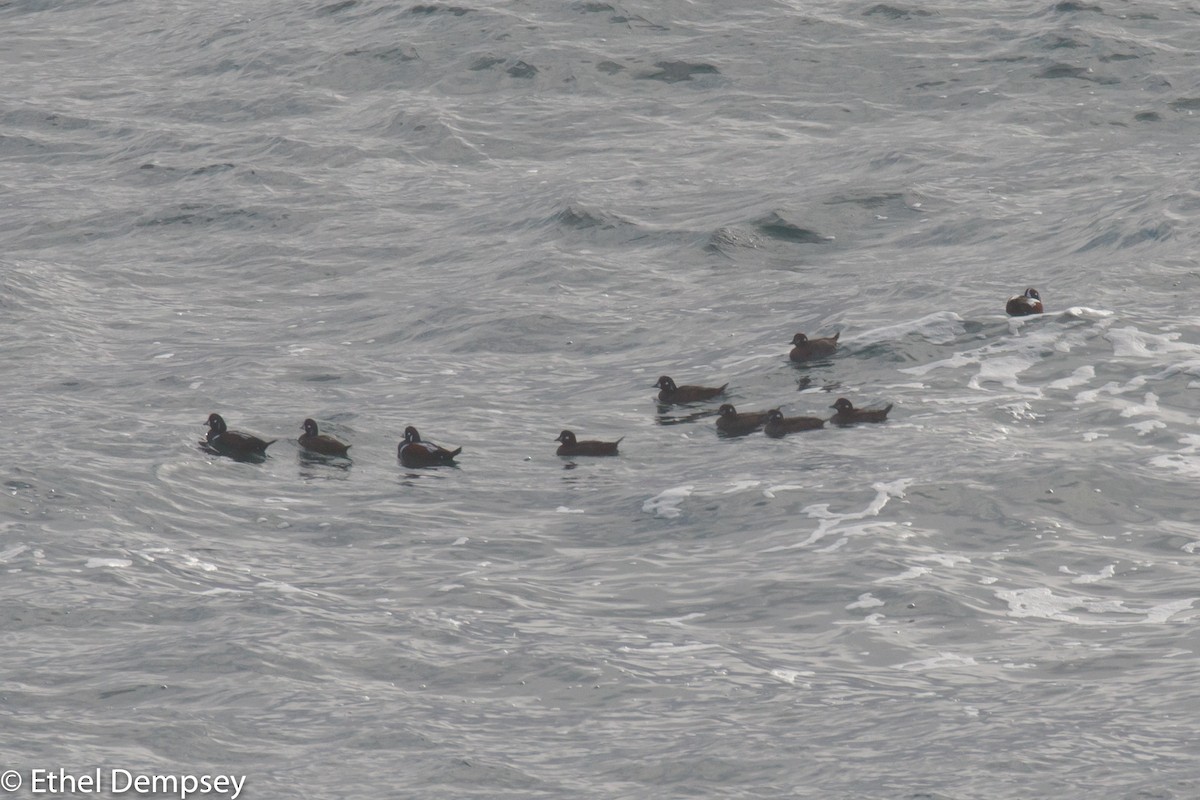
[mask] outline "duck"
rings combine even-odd
[[[447,449],[430,442],[422,440],[417,429],[413,426],[407,426],[404,432],[404,439],[398,446],[398,457],[403,465],[407,467],[419,467],[452,465],[454,458],[462,452],[461,446],[454,450]]]
[[[332,456],[347,457],[350,445],[342,443],[333,437],[319,433],[317,424],[312,418],[304,419],[302,426],[304,432],[298,439],[299,444],[305,450],[323,455]]]
[[[203,444],[212,452],[234,458],[248,458],[265,457],[267,447],[277,440],[267,441],[247,433],[229,430],[223,417],[216,413],[210,413],[206,423],[209,429]]]
[[[1038,291],[1032,287],[1025,290],[1024,294],[1012,297],[1006,302],[1006,313],[1011,316],[1023,316],[1043,313],[1043,305]]]
[[[563,430],[555,440],[561,443],[555,454],[559,456],[613,456],[618,455],[618,446],[624,437],[612,442],[590,440],[578,441],[575,434],[569,430]]]
[[[884,422],[893,405],[889,403],[885,408],[872,410],[856,409],[848,399],[839,397],[831,407],[836,409],[836,414],[829,421],[836,425],[847,426],[862,422],[873,423]]]
[[[716,421],[716,426],[719,433],[726,436],[740,436],[748,434],[762,427],[766,421],[768,413],[764,411],[739,413],[733,405],[727,403],[721,405],[718,410],[718,417]]]
[[[796,333],[792,341],[793,347],[789,354],[790,361],[800,362],[832,356],[836,350],[840,331],[829,337],[810,339],[803,333]]]
[[[697,402],[710,399],[724,393],[728,383],[718,387],[708,387],[688,385],[677,386],[670,376],[662,375],[654,386],[661,389],[658,395],[658,402],[666,404],[683,404]]]
[[[785,418],[779,408],[768,410],[766,422],[764,426],[764,433],[773,438],[782,438],[785,434],[816,429],[824,427],[825,422],[822,418],[804,416]]]

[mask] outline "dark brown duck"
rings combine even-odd
[[[724,393],[728,383],[718,387],[708,387],[689,385],[677,386],[670,376],[662,375],[654,385],[661,390],[658,395],[658,402],[666,404],[683,404],[704,401]]]
[[[228,430],[225,420],[218,413],[211,413],[207,420],[209,430],[203,445],[212,452],[234,458],[244,458],[265,457],[267,447],[276,440],[267,441],[247,433]]]
[[[780,409],[772,409],[767,412],[767,417],[764,427],[764,433],[773,438],[782,438],[785,434],[817,429],[824,427],[825,422],[822,418],[800,416],[796,417],[784,417]]]
[[[304,420],[302,427],[304,432],[298,439],[299,444],[306,450],[323,455],[332,456],[347,457],[350,445],[341,442],[335,438],[318,432],[318,425],[312,418]]]
[[[740,436],[748,434],[761,428],[766,421],[768,412],[738,412],[732,404],[722,404],[718,410],[719,415],[716,421],[716,426],[719,433],[726,436]]]
[[[575,434],[569,430],[563,430],[555,440],[561,443],[555,452],[559,456],[613,456],[618,455],[618,446],[624,436],[613,442],[609,442],[592,440],[578,441]]]
[[[403,441],[398,445],[398,457],[403,465],[411,468],[448,465],[452,465],[455,457],[462,452],[462,447],[452,450],[440,446],[433,443],[422,440],[417,429],[411,425],[405,428]]]
[[[793,347],[789,354],[790,361],[800,362],[829,357],[835,353],[840,331],[829,337],[810,339],[803,333],[796,333],[792,341]]]
[[[848,399],[839,397],[831,407],[836,409],[836,414],[829,421],[836,425],[846,426],[858,423],[877,423],[886,421],[887,416],[893,405],[889,403],[885,408],[872,410],[862,409],[856,409]]]
[[[1006,305],[1006,313],[1012,316],[1021,316],[1039,314],[1043,313],[1043,305],[1038,291],[1034,288],[1029,288],[1021,295],[1015,296],[1009,299]]]

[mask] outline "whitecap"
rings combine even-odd
[[[1036,364],[1039,359],[1031,354],[1013,354],[986,359],[980,362],[978,373],[968,381],[968,388],[981,390],[985,383],[998,383],[1011,390],[1040,397],[1042,393],[1039,389],[1022,385],[1017,378],[1020,374]]]
[[[948,554],[936,553],[917,557],[913,560],[924,562],[931,562],[948,567],[954,567],[963,564],[968,564],[972,563],[970,557]]]
[[[1200,352],[1200,348],[1192,344],[1176,342],[1182,334],[1176,332],[1161,334],[1155,334],[1144,332],[1134,327],[1130,327],[1110,329],[1104,337],[1112,344],[1114,357],[1151,358],[1163,353],[1184,351],[1193,353]]]
[[[1115,564],[1109,564],[1102,569],[1099,573],[1093,574],[1081,574],[1071,580],[1072,584],[1089,584],[1098,582],[1114,576],[1115,572]]]
[[[1053,381],[1046,385],[1046,389],[1065,390],[1075,388],[1075,387],[1085,385],[1095,378],[1095,368],[1091,365],[1085,365],[1075,369],[1070,376]]]
[[[977,663],[974,658],[957,654],[941,652],[936,656],[916,661],[908,662],[896,665],[897,669],[908,671],[919,671],[931,669],[973,666]]]
[[[1095,309],[1079,306],[1073,306],[1061,313],[1065,316],[1086,319],[1104,319],[1113,316],[1114,312],[1107,310]]]
[[[896,523],[888,521],[882,521],[856,525],[845,525],[845,523],[855,522],[878,516],[890,499],[903,498],[906,487],[912,483],[912,479],[903,478],[888,482],[876,482],[872,486],[876,493],[865,509],[857,512],[838,513],[829,511],[829,504],[816,504],[805,507],[802,511],[810,518],[819,520],[817,527],[808,537],[799,543],[768,548],[765,552],[772,552],[809,546],[832,534],[836,534],[843,538],[851,536],[871,534],[883,529],[894,527]],[[841,545],[835,545],[834,549]]]
[[[877,607],[885,605],[884,601],[880,600],[868,592],[859,595],[857,601],[845,606],[847,610],[863,609]]]
[[[1174,601],[1158,605],[1151,608],[1146,612],[1145,623],[1164,623],[1169,621],[1171,617],[1183,611],[1189,610],[1195,601],[1195,599],[1188,599]]]
[[[91,569],[108,567],[113,568],[124,568],[132,566],[132,560],[123,558],[89,558],[85,564],[85,568]]]
[[[643,504],[642,510],[647,513],[652,513],[659,517],[671,519],[681,516],[683,502],[693,493],[694,485],[686,485],[666,490],[655,496],[646,500]]]
[[[29,549],[27,545],[18,544],[0,552],[0,563],[5,563]]]
[[[889,583],[910,580],[931,573],[932,569],[925,567],[911,567],[906,570],[896,575],[879,578],[874,581],[876,583]]]
[[[881,342],[891,342],[910,334],[917,334],[933,344],[950,344],[966,331],[963,320],[958,314],[948,311],[939,311],[911,321],[873,329],[854,337],[853,342],[857,345],[875,344]]]
[[[813,673],[804,673],[793,670],[779,669],[770,669],[770,675],[775,678],[791,685],[796,685],[802,675],[810,675]],[[802,684],[806,689],[810,685],[806,682]]]
[[[1083,596],[1059,596],[1044,586],[1026,589],[998,591],[995,595],[1009,605],[1008,616],[1019,618],[1037,618],[1088,625],[1113,625],[1115,620],[1104,615],[1117,614],[1139,616],[1138,622],[1165,622],[1173,615],[1191,606],[1193,600],[1183,600],[1162,604],[1144,612],[1126,607],[1122,601]],[[1089,615],[1100,615],[1100,618],[1090,619],[1071,612],[1077,610]]]

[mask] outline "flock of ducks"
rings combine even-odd
[[[863,423],[883,423],[893,406],[889,404],[883,409],[857,409],[848,398],[839,397],[831,407],[836,411],[829,419],[807,416],[785,417],[779,408],[753,412],[738,412],[732,404],[722,404],[717,411],[716,428],[722,436],[743,436],[761,429],[768,437],[781,438],[787,434],[823,428],[826,422],[842,427]],[[207,452],[240,460],[257,461],[265,458],[267,448],[277,440],[265,440],[250,434],[229,429],[221,415],[212,412],[207,419],[208,433],[199,444]],[[396,452],[403,466],[410,468],[452,465],[462,448],[450,449],[422,440],[416,427],[408,426]],[[718,387],[679,385],[669,376],[663,374],[654,385],[659,391],[657,399],[661,406],[689,404],[708,401],[725,393],[728,383]],[[298,443],[304,451],[321,456],[347,459],[350,445],[320,432],[315,419],[304,419]],[[558,456],[616,456],[623,437],[614,441],[579,440],[571,430],[563,430],[556,439]],[[794,334],[789,360],[799,363],[828,358],[836,352],[840,332],[828,337],[810,339],[803,333]],[[1037,289],[1029,288],[1022,294],[1008,299],[1005,310],[1011,317],[1044,313],[1042,302]]]

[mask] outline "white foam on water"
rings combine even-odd
[[[859,595],[857,601],[844,606],[848,610],[861,609],[879,607],[885,605],[884,601],[880,600],[868,592]]]
[[[643,504],[642,510],[647,513],[651,513],[658,517],[670,519],[679,518],[682,514],[682,506],[685,500],[693,494],[694,485],[685,485],[666,490],[655,496],[646,500]]]
[[[829,504],[816,504],[805,507],[803,511],[809,518],[819,520],[817,527],[806,539],[796,544],[775,546],[763,552],[773,552],[809,546],[832,534],[847,537],[851,536],[873,534],[882,529],[894,527],[896,523],[888,521],[848,526],[844,523],[855,522],[878,516],[891,498],[904,498],[904,491],[913,480],[905,478],[889,482],[876,482],[872,486],[876,493],[865,509],[857,512],[839,513],[829,511]]]
[[[1041,359],[1029,354],[1014,354],[981,360],[977,374],[968,381],[968,388],[982,390],[985,383],[998,383],[1010,390],[1039,397],[1043,394],[1039,388],[1022,385],[1018,379],[1020,374],[1037,363]]]
[[[1091,365],[1085,365],[1075,369],[1070,376],[1053,381],[1047,384],[1045,388],[1055,390],[1065,390],[1085,385],[1095,378],[1095,368]]]
[[[985,384],[996,383],[1020,394],[1032,397],[1041,397],[1041,389],[1023,384],[1017,379],[1019,375],[1042,360],[1046,351],[1057,347],[1062,341],[1057,330],[1041,330],[1022,336],[1013,336],[1000,341],[994,341],[976,348],[956,353],[948,358],[926,364],[903,368],[899,372],[919,376],[941,369],[958,370],[978,364],[978,372],[968,380],[968,387],[977,391],[985,391]]]
[[[1009,605],[1008,616],[1016,618],[1037,618],[1083,625],[1103,626],[1121,624],[1166,623],[1177,614],[1190,608],[1196,599],[1181,599],[1160,604],[1143,611],[1126,607],[1123,601],[1083,596],[1061,596],[1044,586],[1026,589],[998,591],[995,595]],[[1113,618],[1114,614],[1138,619]]]
[[[915,320],[873,329],[856,336],[851,341],[856,345],[863,345],[894,341],[909,334],[917,334],[934,344],[948,344],[953,342],[966,331],[962,318],[958,314],[948,311],[938,311]]]
[[[937,656],[896,665],[897,669],[908,671],[922,671],[926,670],[970,666],[978,664],[973,657],[950,653],[940,652]]]
[[[23,544],[18,544],[0,552],[0,563],[6,563],[15,557],[28,550],[28,546]]]
[[[1197,599],[1193,598],[1174,601],[1151,607],[1146,613],[1145,623],[1165,623],[1178,613],[1191,609]],[[1178,620],[1184,622],[1190,621],[1190,618]]]
[[[804,490],[806,487],[796,484],[780,484],[770,486],[763,490],[763,496],[769,499],[775,499],[778,492],[785,491]]]
[[[814,673],[808,672],[803,673],[798,671],[775,668],[770,670],[770,676],[791,685],[797,685],[801,677],[805,675],[811,676]],[[802,686],[809,688],[810,684],[803,682]]]
[[[930,562],[948,567],[954,567],[963,564],[968,564],[972,563],[969,557],[950,554],[935,553],[914,558],[913,560],[920,562]]]
[[[302,589],[286,582],[271,580],[265,580],[258,583],[256,586],[261,589],[269,589],[284,594],[300,594],[313,597],[319,597],[319,593],[308,590]]]
[[[1114,312],[1109,310],[1095,309],[1079,306],[1074,306],[1065,310],[1061,315],[1074,318],[1098,320],[1108,318],[1113,316]]]
[[[1116,564],[1110,564],[1102,568],[1099,573],[1093,574],[1080,574],[1072,579],[1072,584],[1089,584],[1096,583],[1114,576]],[[1065,571],[1070,574],[1066,567],[1060,567],[1060,571]]]
[[[182,557],[182,566],[190,568],[195,568],[205,572],[213,572],[218,571],[218,567],[210,562],[204,561],[190,555],[184,554]]]
[[[1173,472],[1186,478],[1200,478],[1200,435],[1189,434],[1180,438],[1181,450],[1175,453],[1164,454],[1151,457],[1147,463],[1156,468]]]
[[[652,622],[680,627],[684,627],[684,623],[691,620],[703,618],[708,614],[701,612],[693,612],[691,613],[677,617],[659,618],[652,620]]]
[[[1195,345],[1177,342],[1181,335],[1177,332],[1162,334],[1147,333],[1131,326],[1127,327],[1110,329],[1104,337],[1113,345],[1113,356],[1151,359],[1168,352],[1186,352],[1199,353],[1200,349]]]
[[[1028,401],[1018,401],[1000,405],[1000,408],[1006,411],[1016,420],[1023,421],[1040,419],[1042,415],[1034,412],[1032,407]]]
[[[85,563],[85,568],[91,569],[98,568],[124,568],[132,566],[132,560],[123,558],[98,558],[89,558]]]
[[[932,573],[933,569],[926,567],[911,567],[896,575],[883,577],[876,579],[874,583],[880,584],[906,581]]]

